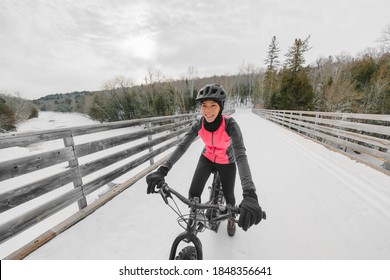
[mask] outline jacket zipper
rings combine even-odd
[[[216,150],[216,148],[214,144],[214,132],[212,132],[212,145],[214,148],[213,152],[214,156],[214,164],[216,162],[216,158],[217,156],[215,152]]]

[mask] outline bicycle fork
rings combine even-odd
[[[197,215],[199,214],[195,209],[191,209],[190,216],[190,218],[187,223],[187,229],[176,237],[171,247],[170,255],[169,258],[170,260],[174,260],[176,256],[178,245],[179,245],[181,241],[183,241],[187,243],[193,243],[194,246],[196,250],[197,256],[197,260],[202,260],[203,258],[202,245],[200,239],[196,236],[198,232],[199,228],[198,229],[199,225],[197,222]],[[198,203],[200,199],[196,197],[192,199]]]
[[[197,253],[197,260],[202,260],[203,256],[202,245],[200,240],[196,235],[191,232],[189,232],[185,231],[177,236],[172,244],[169,258],[170,260],[174,260],[176,255],[177,249],[178,246],[181,241],[185,241],[186,243],[190,243],[191,241],[194,245]]]

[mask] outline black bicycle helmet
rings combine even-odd
[[[223,87],[224,86],[222,86],[218,84],[209,84],[200,89],[197,95],[196,100],[197,102],[201,102],[204,100],[212,100],[217,102],[223,105],[226,98],[227,93]]]

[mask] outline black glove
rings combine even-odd
[[[169,170],[168,168],[164,166],[160,166],[157,171],[153,172],[146,176],[147,188],[147,194],[154,193],[158,191],[155,189],[159,184],[164,182],[164,178],[167,174]]]
[[[245,191],[247,190],[245,190],[243,194],[243,200],[239,206],[241,209],[238,225],[240,227],[245,231],[250,228],[253,224],[257,224],[261,221],[263,217],[263,213],[261,208],[259,205],[257,196],[254,190]]]

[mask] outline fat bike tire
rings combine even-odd
[[[203,258],[202,246],[201,242],[197,236],[191,233],[185,232],[183,232],[176,237],[171,247],[171,249],[169,257],[170,260],[186,260],[184,259],[192,260],[190,259],[198,260],[202,260]],[[191,242],[192,244],[188,246],[183,248],[179,254],[176,254],[178,247],[178,246],[181,241],[186,241],[184,242],[189,243]],[[194,249],[185,249],[189,247],[191,247]],[[195,254],[192,253],[192,250],[194,250]],[[197,256],[194,259],[193,256]],[[186,256],[186,258],[183,257]]]
[[[197,260],[197,252],[195,247],[193,246],[187,246],[183,248],[176,257],[175,259],[178,260]]]

